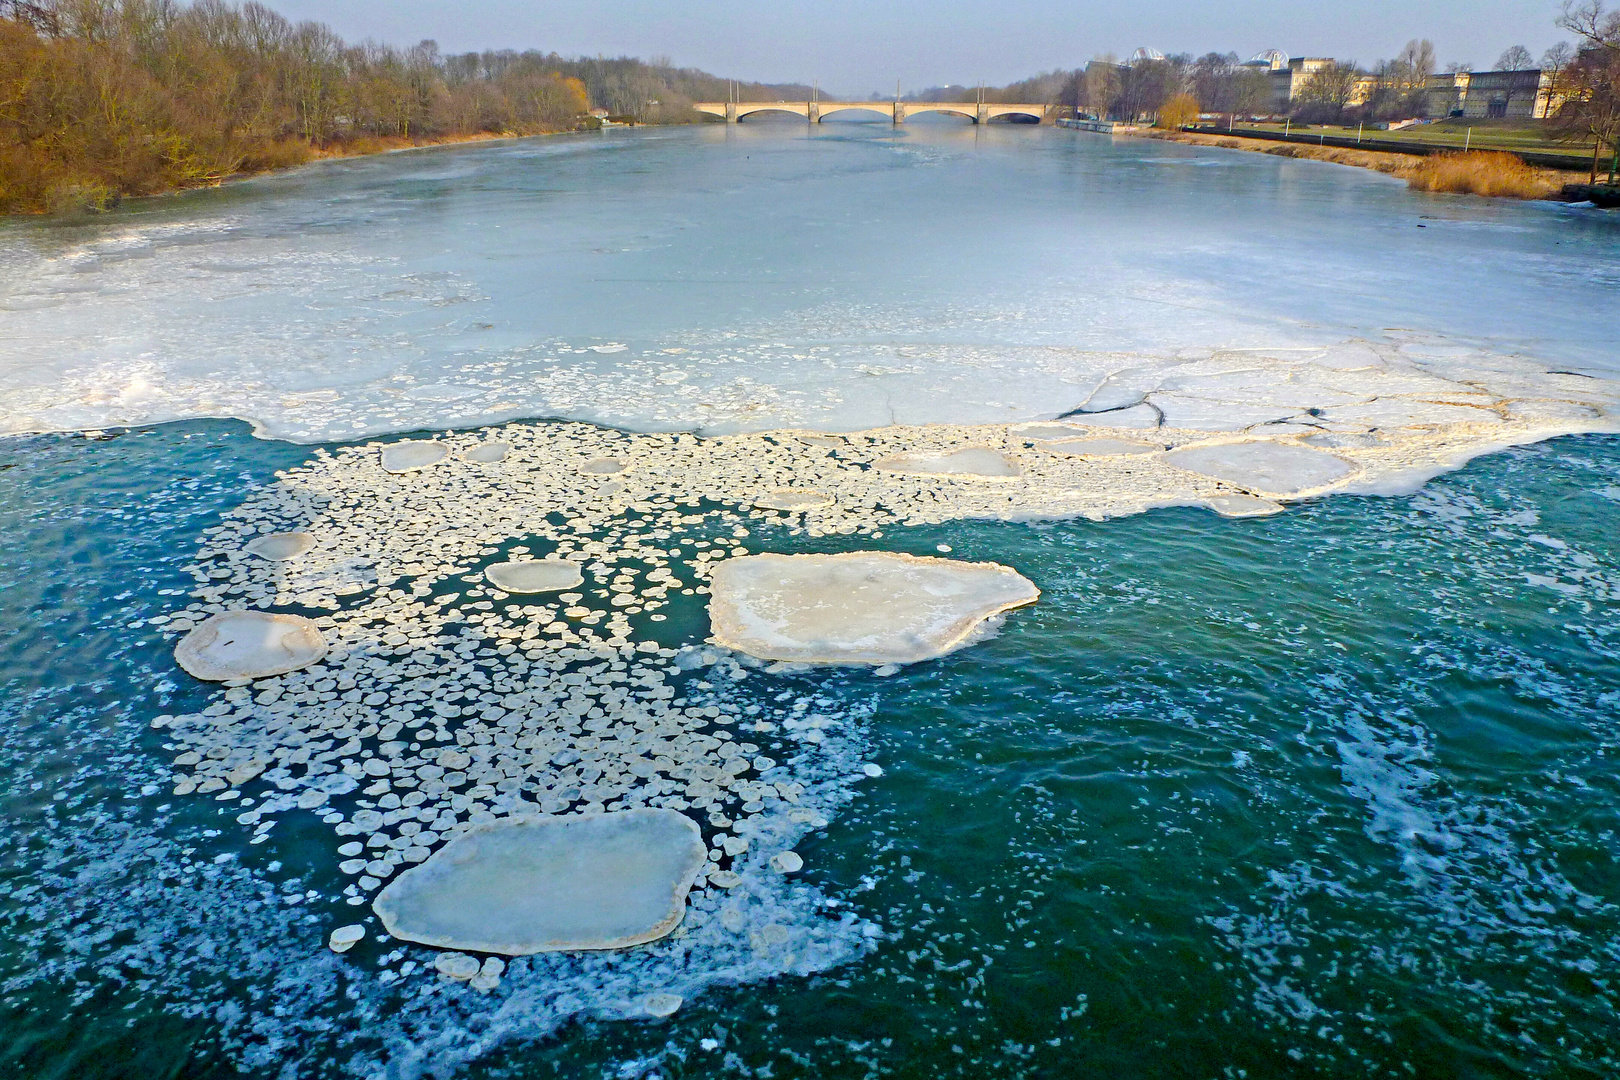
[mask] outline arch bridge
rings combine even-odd
[[[779,101],[775,102],[699,102],[692,106],[697,111],[723,118],[729,123],[735,123],[750,114],[768,112],[785,112],[805,117],[809,123],[817,123],[836,113],[851,110],[868,111],[890,116],[895,124],[903,124],[908,117],[924,113],[942,113],[963,116],[975,123],[985,123],[1002,116],[1027,117],[1038,123],[1048,119],[1052,106],[1035,104],[874,101],[816,101],[798,102]]]

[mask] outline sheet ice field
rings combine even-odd
[[[1382,177],[1308,163],[1040,131],[915,128],[666,132],[537,141],[347,162],[140,206],[91,222],[11,224],[0,233],[0,484],[3,731],[5,1062],[26,1075],[1054,1075],[1098,1071],[1189,1075],[1613,1075],[1620,923],[1613,873],[1620,388],[1611,332],[1620,309],[1620,226],[1596,213],[1412,196]]]

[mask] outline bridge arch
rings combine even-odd
[[[966,119],[973,123],[978,123],[977,106],[970,103],[903,103],[903,109],[908,117],[923,115],[939,115],[958,116]]]
[[[745,111],[739,110],[737,118],[740,123],[745,120],[756,119],[763,121],[778,121],[786,119],[794,119],[803,122],[808,112],[802,108],[795,108],[790,105],[777,105],[749,109]]]
[[[842,114],[865,114],[885,119],[892,120],[893,116],[892,107],[881,108],[872,103],[855,103],[847,104],[823,101],[819,103],[819,121],[824,122],[831,116]],[[842,120],[854,120],[856,116],[842,116]]]
[[[736,108],[735,116],[738,121],[750,116],[773,113],[783,114],[805,118],[808,114],[808,107],[806,103],[786,102],[757,103],[739,104]]]

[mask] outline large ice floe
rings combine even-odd
[[[330,827],[343,894],[356,909],[375,904],[388,932],[356,936],[354,916],[331,928],[345,964],[371,966],[385,983],[422,977],[492,994],[519,977],[564,983],[599,1016],[662,1016],[707,985],[821,970],[861,955],[876,927],[845,907],[830,908],[795,845],[807,832],[827,827],[858,783],[883,771],[867,760],[860,722],[801,684],[804,663],[916,663],[984,639],[1004,612],[1039,595],[1015,568],[904,555],[908,527],[957,519],[1107,518],[1177,505],[1254,518],[1324,494],[1400,492],[1488,450],[1579,431],[1616,430],[1616,387],[1511,359],[1449,360],[1445,377],[1396,350],[1357,346],[1306,359],[1233,353],[1098,372],[1071,407],[1015,424],[893,426],[853,432],[628,433],[572,422],[510,424],[422,440],[323,448],[248,497],[201,538],[191,603],[161,620],[188,672],[227,683],[203,711],[158,719],[174,746],[174,792],[230,803],[258,843],[284,814],[315,814]],[[576,950],[628,948],[626,967],[588,967]],[[592,897],[589,866],[621,884],[613,901]],[[831,544],[844,555],[761,552],[768,545]],[[631,820],[675,825],[668,844]],[[495,954],[562,949],[507,966]]]
[[[377,898],[375,906],[388,932],[401,939],[452,949],[512,955],[557,951],[618,949],[657,940],[672,931],[684,916],[686,895],[708,855],[699,828],[690,818],[673,810],[643,808],[603,814],[512,818],[478,827],[456,838],[426,861],[396,878]]]
[[[856,552],[833,555],[754,555],[725,561],[712,572],[709,612],[715,642],[762,659],[808,663],[899,664],[931,659],[962,647],[989,620],[1006,611],[1035,601],[1040,591],[1014,570],[992,563],[972,563],[883,552]]]
[[[261,678],[282,674],[310,666],[326,655],[327,645],[315,623],[301,616],[253,611],[227,611],[213,615],[191,630],[175,649],[176,662],[195,678],[212,681]]]

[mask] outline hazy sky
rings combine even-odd
[[[892,0],[879,4],[837,0],[754,2],[735,0],[554,0],[268,0],[270,6],[294,19],[319,19],[350,39],[372,38],[401,45],[432,37],[448,52],[507,47],[592,55],[660,55],[725,76],[762,81],[819,81],[829,92],[847,96],[892,87],[898,77],[908,89],[947,83],[1005,83],[1046,69],[1075,67],[1104,52],[1126,55],[1140,44],[1172,52],[1236,51],[1245,57],[1274,47],[1292,55],[1327,55],[1369,63],[1395,54],[1410,37],[1430,37],[1443,64],[1454,60],[1489,66],[1507,45],[1524,44],[1537,56],[1556,39],[1557,0],[1364,0],[1332,4],[1298,0],[1150,0],[1136,4],[1037,0]]]

